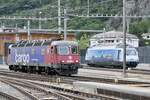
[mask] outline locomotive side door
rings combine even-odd
[[[56,64],[57,62],[57,50],[56,46],[53,46],[53,57],[52,55],[53,59],[52,57],[53,61],[53,64]]]
[[[46,64],[50,64],[52,62],[50,62],[51,50],[50,46],[48,46],[46,50],[46,53],[45,58]]]
[[[117,56],[118,60],[119,61],[121,61],[119,62],[123,61],[123,50],[120,50],[119,48],[118,53],[118,58]]]
[[[50,49],[51,53],[50,51],[49,61],[52,63],[50,64],[54,64],[56,62],[55,59],[56,54],[55,53],[55,46],[51,46]]]

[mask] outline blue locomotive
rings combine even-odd
[[[99,66],[107,66],[122,67],[123,63],[123,47],[120,45],[115,45],[111,46],[96,46],[88,48],[87,50],[85,59],[88,65]],[[129,46],[127,46],[126,51],[126,63],[127,67],[136,67],[139,61],[138,52],[136,49],[136,48]]]

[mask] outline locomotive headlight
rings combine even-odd
[[[78,60],[74,61],[78,63],[79,61]]]
[[[60,61],[64,63],[64,60]]]

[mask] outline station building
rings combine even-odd
[[[8,52],[8,46],[13,43],[15,43],[20,40],[27,40],[29,38],[27,30],[22,29],[10,28],[3,28],[1,29],[0,30],[0,63],[4,63],[6,61]],[[52,39],[58,39],[63,38],[63,34],[59,34],[56,32],[49,31],[45,30],[31,29],[30,32],[30,40],[37,40],[41,39],[39,40]],[[67,40],[75,40],[75,34],[73,33],[68,33],[67,36]]]
[[[122,44],[123,42],[123,36],[124,36],[123,32],[115,31],[110,31],[106,32],[94,35],[90,38],[90,46],[99,45],[101,45],[102,44],[107,46],[107,43],[109,45],[113,44],[112,45],[118,44]],[[139,41],[138,37],[132,34],[127,33],[126,36],[126,42],[127,44],[132,46],[135,47],[139,47]]]

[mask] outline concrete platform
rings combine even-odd
[[[73,83],[75,91],[76,90],[78,90],[84,92],[97,94],[98,93],[98,89],[102,91],[102,90],[113,91],[117,93],[126,94],[134,96],[136,95],[140,97],[141,96],[147,97],[150,98],[150,89],[148,88],[136,87],[128,85],[124,85],[110,84],[104,83],[88,82],[78,81]]]
[[[9,66],[8,65],[4,65],[0,64],[0,69],[9,69]]]
[[[147,64],[142,63],[138,64],[139,65],[135,68],[137,69],[148,70],[150,70],[150,64]]]
[[[86,69],[79,69],[78,74],[75,76],[83,76],[97,78],[111,79],[118,80],[127,80],[125,81],[129,80],[127,81],[139,82],[150,83],[150,75],[137,74],[129,73],[126,74],[126,77],[124,77],[123,72],[119,72],[109,71],[98,70]]]

